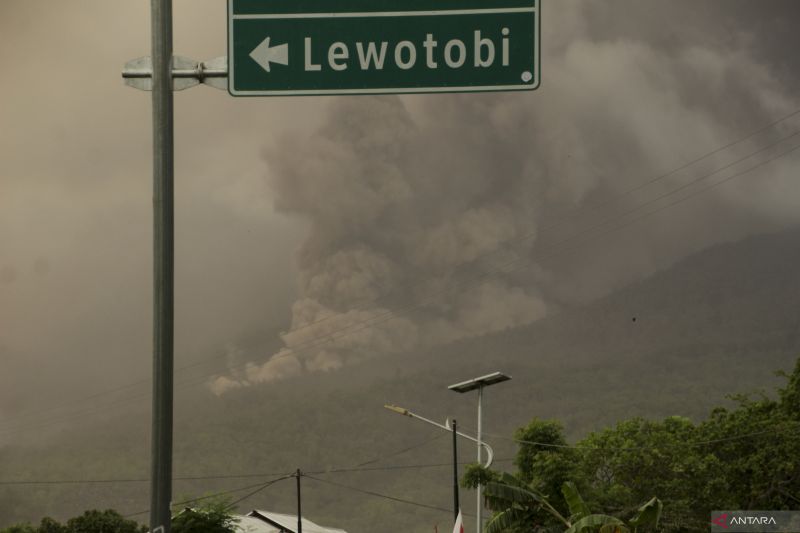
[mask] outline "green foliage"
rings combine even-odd
[[[625,513],[638,507],[639,502],[656,494],[666,502],[671,518],[677,525],[685,520],[689,511],[694,508],[704,508],[702,520],[707,523],[707,512],[716,507],[715,499],[721,490],[725,490],[725,481],[716,474],[723,466],[719,459],[700,450],[687,448],[686,443],[699,441],[697,428],[687,419],[671,417],[660,423],[636,418],[619,423],[616,427],[592,434],[578,444],[581,448],[579,477],[592,506],[610,514]]]
[[[581,476],[585,485],[591,488],[591,497],[602,509],[622,511],[649,494],[658,494],[665,502],[664,530],[669,531],[704,528],[711,509],[797,509],[800,498],[800,444],[797,440],[800,390],[800,365],[798,365],[775,401],[762,395],[755,398],[740,395],[733,398],[739,403],[735,409],[716,408],[705,422],[696,425],[684,418],[670,417],[660,422],[632,419],[620,423],[615,427],[590,435],[578,445],[587,449],[581,456]]]
[[[49,517],[44,517],[41,521],[37,531],[37,533],[69,533],[68,529],[55,520]]]
[[[787,386],[779,391],[780,403],[780,407],[787,419],[796,421],[800,420],[800,358],[795,362],[795,368],[791,375],[787,376],[788,380]]]
[[[584,517],[589,516],[591,512],[583,499],[574,483],[570,481],[563,484],[562,488],[562,492],[569,509],[570,515],[570,521],[574,522]]]
[[[147,533],[148,528],[126,519],[114,510],[91,510],[78,517],[70,519],[65,526],[48,517],[42,519],[38,528],[28,524],[21,524],[0,530],[0,533]],[[234,531],[236,520],[232,517],[228,503],[221,500],[207,503],[196,509],[185,509],[174,516],[172,520],[172,533],[230,533]]]
[[[0,530],[0,533],[146,533],[148,528],[126,519],[114,510],[90,510],[80,516],[70,519],[65,526],[49,517],[43,518],[38,528],[28,524],[19,525]]]
[[[0,529],[0,533],[66,533],[67,531],[64,526],[63,526],[51,518],[44,518],[38,528],[28,523],[16,524],[4,529]]]
[[[535,419],[515,434],[520,443],[516,464],[520,470],[516,477],[505,474],[487,487],[487,504],[496,512],[491,531],[535,531],[558,522],[559,513],[569,515],[570,531],[635,531],[660,526],[660,531],[673,532],[707,529],[708,512],[714,509],[766,509],[787,510],[800,508],[800,396],[800,364],[799,360],[784,388],[778,390],[777,397],[736,395],[733,399],[739,404],[733,409],[715,408],[705,422],[695,424],[683,417],[669,417],[661,421],[633,418],[589,435],[574,447],[567,447],[560,424]],[[565,504],[552,503],[552,513],[542,502],[553,502],[553,487],[560,482]],[[599,514],[590,514],[589,509],[597,509]],[[644,505],[637,504],[649,498]]]
[[[486,485],[494,481],[498,481],[500,478],[500,474],[477,463],[473,463],[466,466],[465,471],[461,479],[461,485],[465,488],[475,488],[479,485]]]
[[[134,521],[123,518],[118,512],[109,509],[104,511],[94,510],[87,511],[82,515],[68,520],[66,526],[66,533],[143,533],[147,531],[146,527],[140,525]]]
[[[546,496],[540,492],[530,483],[507,473],[501,473],[497,481],[489,482],[484,491],[485,501],[488,507],[497,512],[487,525],[487,533],[541,531],[555,531],[569,525],[569,521],[551,505]]]
[[[568,528],[565,533],[586,533],[596,531],[611,531],[623,533],[627,533],[629,530],[623,521],[611,516],[599,514],[591,514],[582,518]]]
[[[0,530],[0,533],[36,533],[36,528],[31,525],[26,523],[16,524],[4,529]]]
[[[523,480],[504,472],[499,481],[488,484],[486,502],[489,507],[497,512],[487,525],[487,533],[554,531],[566,527],[565,533],[627,533],[643,526],[657,527],[662,507],[661,501],[654,497],[639,508],[635,518],[628,523],[619,518],[604,514],[592,513],[573,483],[567,481],[561,488],[572,514],[569,519],[562,516],[545,496]],[[549,515],[550,520],[542,520],[542,513]]]
[[[519,442],[519,449],[515,461],[521,479],[526,482],[531,483],[552,502],[556,502],[555,507],[563,514],[569,514],[569,509],[566,502],[561,499],[562,487],[566,482],[575,479],[576,456],[574,450],[568,447],[561,423],[556,421],[541,420],[534,418],[528,425],[517,430],[514,435],[515,440]]]
[[[235,530],[236,519],[232,517],[229,504],[224,501],[213,501],[198,508],[188,508],[178,513],[173,517],[172,524],[172,533],[229,533]]]
[[[655,497],[644,504],[637,510],[637,514],[630,520],[630,524],[636,527],[651,525],[656,526],[659,524],[663,510],[663,504],[661,500]]]

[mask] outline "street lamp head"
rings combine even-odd
[[[510,380],[511,377],[500,372],[496,372],[448,386],[448,388],[456,392],[463,393]]]
[[[389,404],[384,405],[384,407],[389,410],[393,411],[399,414],[406,416],[412,416],[408,410],[404,408],[395,405]]]

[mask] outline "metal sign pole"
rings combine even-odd
[[[151,0],[151,56],[134,59],[127,62],[122,73],[125,84],[137,89],[152,92],[153,152],[153,361],[150,528],[152,533],[169,533],[171,520],[173,421],[174,343],[174,125],[173,92],[202,84],[223,90],[227,89],[227,60],[225,56],[201,62],[173,55],[172,45],[172,0]]]
[[[173,427],[174,249],[174,136],[172,70],[172,0],[151,0],[153,161],[154,254],[153,333],[154,337],[151,472],[150,531],[168,533],[171,529],[172,436]]]

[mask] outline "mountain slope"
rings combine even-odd
[[[466,431],[475,427],[475,394],[459,395],[446,390],[448,384],[499,369],[513,376],[513,380],[486,390],[484,429],[500,460],[512,458],[515,446],[506,437],[534,416],[562,419],[571,438],[630,416],[662,417],[675,414],[701,418],[728,394],[775,387],[774,370],[790,368],[800,351],[800,285],[796,273],[800,258],[800,228],[751,238],[715,247],[683,260],[669,269],[586,306],[565,311],[534,324],[390,360],[376,359],[355,367],[232,392],[218,400],[205,392],[179,397],[176,410],[175,475],[251,474],[327,470],[369,463],[362,472],[313,475],[321,479],[447,509],[451,504],[450,440],[445,432],[382,409],[383,403],[396,403],[439,421],[455,416]],[[37,449],[0,449],[2,479],[147,478],[149,445],[147,410],[140,409],[86,431],[68,432]],[[411,506],[307,478],[304,482],[304,510],[312,520],[358,533],[375,531],[376,524],[387,524],[381,531],[430,533],[436,523],[444,531],[451,518],[449,512]],[[92,507],[113,507],[127,514],[147,508],[147,482],[102,485],[48,486],[0,486],[0,524],[49,514],[62,518]],[[241,507],[293,512],[294,484],[284,480],[242,502]],[[259,479],[176,480],[175,498],[252,485]],[[461,441],[461,460],[472,461],[475,453],[471,443]],[[380,470],[376,468],[439,463],[436,467]],[[474,494],[462,494],[464,509],[472,510]],[[509,461],[497,462],[500,467],[513,468]]]

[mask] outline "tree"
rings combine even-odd
[[[558,501],[556,507],[564,514],[567,510],[560,497],[563,484],[576,478],[576,472],[577,458],[575,450],[568,446],[561,422],[535,418],[526,426],[518,429],[514,434],[514,438],[520,444],[514,463],[518,470],[519,478],[526,483],[533,483],[538,490],[552,501]]]
[[[697,425],[682,417],[670,417],[660,422],[633,419],[621,422],[615,427],[591,434],[577,445],[582,449],[579,475],[593,500],[606,512],[618,512],[650,494],[657,494],[664,500],[665,508],[662,526],[665,531],[699,530],[707,527],[709,512],[714,509],[770,509],[781,510],[800,509],[800,423],[800,360],[784,386],[777,391],[776,399],[762,394],[731,396],[736,403],[734,408],[715,408],[704,422]]]
[[[36,528],[29,524],[25,523],[16,524],[4,529],[0,530],[0,533],[36,533]]]
[[[722,408],[715,409],[708,420],[701,425],[702,438],[711,442],[706,448],[725,465],[724,474],[727,485],[726,497],[729,503],[744,509],[764,509],[787,510],[800,509],[800,397],[800,359],[794,369],[785,388],[779,389],[777,401],[762,395],[756,397],[743,395],[733,397],[738,403],[738,408],[730,410]],[[734,438],[741,435],[748,438]]]
[[[662,421],[652,421],[636,418],[620,422],[615,427],[591,434],[578,444],[581,450],[578,477],[591,504],[607,513],[616,515],[625,513],[636,507],[638,503],[656,494],[663,500],[665,507],[663,525],[666,530],[704,529],[707,524],[709,511],[716,508],[728,508],[723,505],[726,480],[718,474],[722,467],[721,460],[704,450],[686,444],[700,441],[702,434],[690,420],[679,417],[670,417]]]
[[[140,525],[134,521],[125,519],[116,511],[110,509],[105,511],[93,510],[86,511],[83,515],[68,520],[66,526],[66,533],[146,533],[148,528]]]
[[[519,448],[515,462],[518,472],[513,476],[471,467],[463,479],[473,487],[479,480],[487,485],[487,503],[498,512],[494,519],[505,528],[496,531],[522,532],[549,531],[566,523],[576,525],[574,494],[581,494],[586,509],[596,509],[598,514],[621,521],[619,528],[641,527],[636,518],[643,508],[639,503],[657,495],[663,502],[663,516],[659,507],[660,530],[667,532],[707,530],[709,513],[713,509],[759,509],[800,510],[800,364],[799,359],[784,388],[778,389],[775,399],[763,394],[734,396],[735,407],[714,409],[706,421],[696,424],[686,418],[675,416],[658,421],[633,418],[589,435],[574,446],[568,446],[559,422],[535,420],[515,433]],[[556,487],[567,490],[565,501],[556,496]]]
[[[172,533],[230,533],[235,531],[236,520],[231,514],[231,509],[228,503],[222,499],[218,501],[212,501],[199,508],[187,508],[176,514],[172,520]]]
[[[81,516],[70,519],[65,526],[48,517],[43,518],[38,528],[28,524],[19,524],[0,530],[0,533],[147,533],[149,529],[133,521],[126,519],[114,510],[92,510],[84,512]],[[172,517],[172,532],[177,533],[231,533],[235,531],[236,519],[231,515],[229,504],[223,500],[215,500],[195,509],[186,508]]]
[[[49,517],[44,517],[41,521],[37,531],[37,533],[69,533],[66,527],[61,524],[55,520]]]
[[[50,517],[46,517],[42,519],[38,528],[28,524],[21,524],[0,530],[0,533],[68,533],[68,530],[62,525]]]

